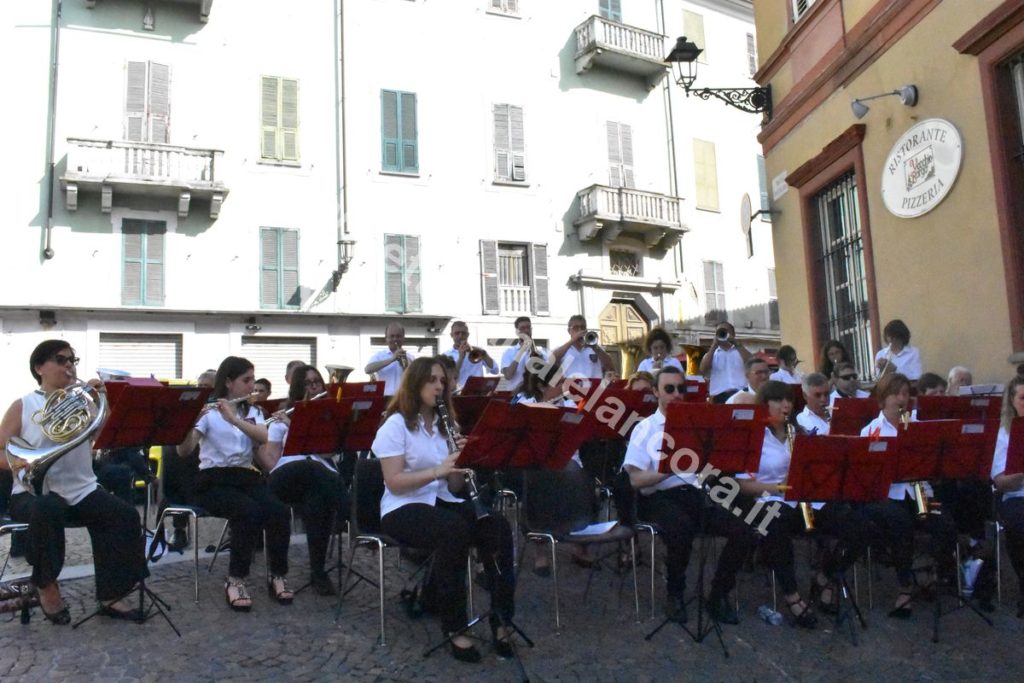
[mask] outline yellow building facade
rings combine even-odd
[[[922,356],[924,370],[944,374],[955,364],[972,368],[975,382],[1004,382],[1013,372],[1007,358],[1024,347],[1024,0],[759,0],[754,3],[759,59],[758,82],[772,87],[773,114],[761,130],[772,210],[777,284],[783,342],[794,345],[803,359],[817,358],[827,339],[839,339],[852,351],[862,375],[870,374],[873,354],[885,346],[881,330],[892,318],[905,321]],[[896,92],[912,84],[918,100],[902,96]],[[855,99],[894,93],[862,102],[859,113],[850,106]]]

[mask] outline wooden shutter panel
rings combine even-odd
[[[518,0],[506,0],[506,11],[510,13],[518,13]]]
[[[418,153],[416,109],[416,95],[412,93],[402,93],[400,114],[402,150],[401,155],[401,170],[405,172],[418,172]]]
[[[606,135],[608,150],[609,172],[609,184],[613,187],[622,187],[622,182],[621,166],[622,162],[620,148],[619,124],[609,120],[606,124]]]
[[[704,21],[704,16],[698,13],[685,10],[683,12],[683,31],[685,36],[698,47],[704,50],[697,56],[697,62],[701,64],[708,64],[708,52],[705,38]]]
[[[713,210],[719,210],[719,197],[718,190],[716,153],[714,143],[702,140],[694,139],[693,141],[696,189],[696,204],[698,208]]]
[[[276,307],[280,306],[279,282],[278,278],[279,268],[278,241],[278,230],[264,227],[261,231],[261,307]]]
[[[525,143],[523,117],[523,108],[519,106],[509,106],[510,141],[511,145],[512,161],[511,178],[515,181],[526,181],[525,155]]]
[[[281,230],[281,264],[282,298],[284,306],[297,307],[301,304],[301,292],[299,286],[298,257],[298,230]]]
[[[494,138],[495,179],[506,180],[511,180],[510,155],[509,104],[495,104],[493,108]]]
[[[146,80],[146,62],[139,62],[129,61],[126,68],[125,125],[125,140],[142,142],[145,134]]]
[[[148,109],[149,115],[149,141],[156,143],[169,143],[169,125],[170,67],[166,65],[150,62],[149,67]]]
[[[275,77],[263,76],[261,80],[261,157],[265,159],[278,159],[277,140],[277,131],[279,123],[278,108],[279,94],[279,79]]]
[[[532,248],[532,254],[531,272],[533,280],[533,293],[534,313],[540,315],[548,315],[550,310],[549,303],[549,283],[546,245],[534,244]]]
[[[161,223],[151,223],[145,238],[144,303],[148,305],[162,305],[164,300],[164,285],[163,281],[165,226]]]
[[[123,263],[122,292],[122,303],[126,305],[140,305],[142,301],[143,256],[142,247],[143,236],[137,225],[124,221],[123,226],[123,248],[124,252]]]
[[[281,79],[280,147],[278,151],[281,159],[295,161],[299,161],[298,142],[298,81],[294,79]]]
[[[503,9],[502,4],[503,0],[491,0],[490,4],[492,9],[501,10]]]
[[[633,171],[633,151],[631,125],[623,124],[619,124],[620,139],[622,166],[622,174],[623,186],[629,188],[634,188],[635,186]]]
[[[404,296],[402,279],[403,273],[404,253],[402,235],[385,235],[385,307],[387,311],[398,312],[404,312]]]
[[[410,312],[418,312],[422,311],[420,253],[420,242],[417,236],[404,236],[404,255],[405,311]]]
[[[758,63],[755,36],[751,33],[747,33],[746,38],[749,76],[754,76],[758,68]]]
[[[498,250],[496,241],[481,240],[479,243],[481,264],[481,279],[483,310],[483,314],[500,314],[500,300],[498,266]]]
[[[382,164],[383,171],[397,171],[401,170],[399,155],[398,100],[398,93],[394,91],[382,90],[381,95],[381,106]]]
[[[757,160],[757,164],[760,194],[760,210],[764,212],[760,216],[761,221],[766,222],[771,222],[771,214],[766,212],[770,211],[770,204],[767,175],[765,159],[762,155],[758,155]]]

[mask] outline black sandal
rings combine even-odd
[[[281,605],[291,605],[294,599],[294,594],[287,586],[285,576],[272,576],[268,582],[268,595]]]
[[[911,616],[912,610],[913,594],[908,590],[902,590],[898,595],[896,606],[888,613],[888,617],[906,620]]]
[[[53,613],[47,612],[47,611],[40,601],[39,607],[44,616],[45,619],[56,625],[67,625],[71,623],[71,619],[68,604],[62,600],[60,609]]]
[[[811,584],[809,600],[822,612],[829,615],[834,615],[838,614],[838,606],[835,601],[836,593],[836,586],[831,582],[821,584],[816,577]]]
[[[794,625],[807,629],[811,629],[815,627],[817,623],[817,619],[807,604],[801,597],[794,601],[785,600],[794,621]],[[798,614],[794,609],[798,607],[803,607]]]
[[[243,580],[237,580],[229,578],[225,583],[225,595],[227,604],[232,610],[240,612],[249,612],[252,608],[252,600],[249,594],[247,586]],[[232,599],[231,592],[233,588],[236,592],[235,597]],[[248,602],[248,604],[241,604],[244,602]]]

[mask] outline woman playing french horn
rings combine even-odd
[[[12,519],[29,524],[26,558],[33,567],[32,580],[38,591],[41,608],[46,619],[59,626],[70,623],[69,609],[62,599],[57,579],[65,562],[65,526],[85,526],[90,536],[95,567],[96,595],[100,608],[98,614],[112,618],[140,620],[143,615],[126,597],[138,582],[148,575],[138,514],[130,505],[99,488],[92,467],[91,441],[94,434],[84,432],[98,425],[95,407],[83,401],[80,429],[71,434],[61,435],[59,425],[53,425],[53,415],[65,403],[76,398],[53,396],[66,389],[69,397],[77,380],[75,368],[79,360],[71,346],[65,340],[48,340],[39,344],[30,355],[29,369],[39,388],[11,404],[0,424],[0,446],[6,450],[13,437],[21,440],[18,445],[38,451],[60,451],[60,445],[46,434],[75,445],[57,458],[46,472],[39,496],[24,480],[25,468],[16,473],[10,507]],[[97,379],[88,384],[90,393],[103,392],[103,386]],[[7,458],[0,460],[0,468],[10,469]]]

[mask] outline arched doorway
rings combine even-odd
[[[647,320],[632,300],[613,299],[600,313],[598,319],[601,345],[606,348],[611,356],[621,377],[625,377],[632,372],[643,352],[640,348],[650,326]]]

